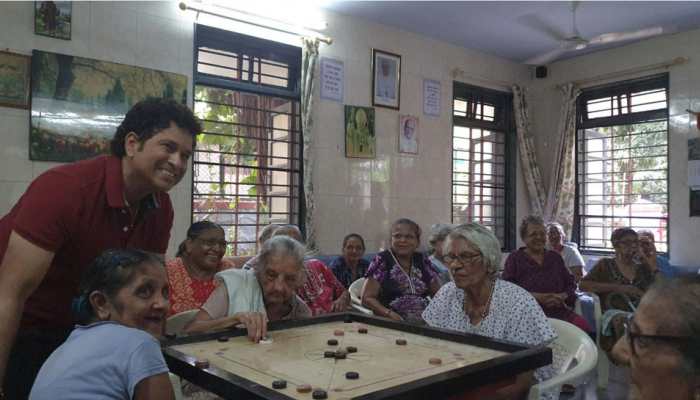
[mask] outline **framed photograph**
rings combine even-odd
[[[375,49],[372,49],[372,105],[394,109],[398,110],[400,106],[400,83],[401,61],[401,56]]]
[[[170,98],[183,104],[187,103],[187,76],[179,74],[62,54],[34,50],[32,58],[31,97],[31,113],[29,139],[30,147],[29,152],[30,160],[68,162],[89,158],[109,152],[109,143],[128,110],[136,103],[149,97]]]
[[[351,106],[345,105],[345,143],[346,157],[355,158],[375,158],[376,154],[376,139],[374,129],[375,117],[374,108]]]
[[[400,115],[399,120],[399,130],[398,139],[399,153],[412,154],[418,154],[418,117],[407,115]]]
[[[0,106],[24,109],[29,108],[30,78],[30,73],[31,59],[29,56],[13,53],[0,51]]]
[[[35,9],[35,34],[66,40],[71,40],[72,10],[72,3],[69,1],[34,1]]]

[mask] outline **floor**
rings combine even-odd
[[[578,387],[576,391],[573,395],[561,395],[560,400],[626,400],[628,392],[629,369],[616,367],[611,365],[608,387],[605,391],[597,391],[597,375],[594,370],[585,381],[586,383]]]

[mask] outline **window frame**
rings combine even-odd
[[[299,157],[298,164],[298,193],[289,195],[290,198],[297,198],[298,208],[294,211],[290,211],[288,215],[296,214],[298,219],[297,225],[305,237],[306,231],[305,223],[306,213],[304,187],[303,142],[303,131],[301,125],[301,65],[302,61],[301,48],[260,38],[215,28],[195,23],[195,30],[193,52],[193,76],[192,95],[193,107],[197,102],[196,97],[196,87],[201,86],[217,89],[248,93],[263,96],[285,99],[298,103],[299,114],[298,121],[291,123],[298,126],[298,143],[291,137],[288,142],[297,146],[290,156],[289,160],[294,159],[294,151],[298,151]],[[228,52],[262,58],[288,64],[288,83],[287,88],[250,81],[246,81],[226,78],[198,72],[199,56],[200,47],[205,47]],[[193,156],[191,165],[190,223],[195,223],[195,160]],[[297,170],[290,165],[287,172],[294,174]],[[274,168],[259,167],[260,170],[274,170]],[[263,226],[257,224],[256,233]],[[290,190],[297,185],[290,183]],[[293,119],[296,113],[290,113]],[[250,226],[246,225],[233,224],[240,226]],[[234,250],[235,255],[239,254]]]
[[[611,250],[597,250],[586,248],[581,245],[582,232],[580,207],[581,203],[580,199],[581,195],[579,177],[580,135],[585,129],[592,128],[629,125],[660,120],[666,120],[666,195],[667,201],[666,234],[665,241],[667,252],[658,251],[658,255],[668,255],[671,251],[670,233],[671,229],[670,222],[671,193],[670,186],[670,164],[669,127],[670,95],[669,72],[657,74],[595,86],[583,89],[576,102],[576,136],[574,153],[576,158],[575,170],[574,222],[572,232],[572,240],[578,245],[580,253],[588,255],[607,256],[615,252]],[[588,118],[586,105],[588,101],[600,98],[617,96],[656,89],[665,89],[666,95],[666,107],[662,109],[627,113],[609,117]],[[609,241],[609,237],[602,240]]]
[[[504,136],[504,206],[503,244],[501,242],[501,251],[510,251],[515,249],[516,241],[516,183],[515,179],[516,167],[515,157],[516,151],[515,125],[513,111],[513,97],[512,93],[471,85],[461,82],[453,81],[453,96],[450,109],[452,117],[450,152],[450,220],[454,223],[454,127],[461,127],[483,129],[502,132]],[[455,116],[454,100],[463,100],[487,103],[494,106],[494,121],[488,121],[481,119],[474,119],[467,116]]]

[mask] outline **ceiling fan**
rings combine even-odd
[[[565,36],[560,33],[540,20],[534,21],[530,20],[528,24],[531,27],[539,30],[558,41],[558,47],[552,50],[529,59],[525,61],[525,64],[536,65],[543,65],[555,60],[565,53],[577,51],[593,46],[640,39],[659,35],[664,33],[664,28],[660,26],[651,27],[634,31],[604,33],[594,37],[587,39],[581,36],[578,30],[576,22],[576,13],[579,3],[578,1],[571,2],[572,24],[571,35]]]

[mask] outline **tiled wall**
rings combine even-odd
[[[338,15],[326,15],[329,26],[327,34],[334,38],[334,45],[321,47],[321,55],[343,60],[345,64],[345,104],[370,106],[371,47],[402,55],[401,111],[376,108],[377,157],[374,161],[344,158],[343,125],[343,104],[317,99],[315,107],[314,148],[316,159],[314,182],[316,190],[317,222],[316,226],[321,252],[338,253],[342,236],[352,231],[366,236],[368,251],[374,251],[384,244],[391,221],[401,216],[415,218],[426,230],[432,223],[450,221],[450,160],[452,79],[449,71],[457,66],[467,74],[498,80],[516,82],[528,79],[527,69],[523,66],[391,28]],[[177,3],[141,3],[73,2],[73,29],[71,42],[33,35],[33,2],[0,3],[0,47],[27,54],[33,49],[57,52],[186,74],[192,80],[192,26],[177,9]],[[56,164],[28,161],[28,111],[0,108],[0,214],[7,212],[33,178]],[[175,226],[171,236],[170,255],[184,237],[190,218],[190,174],[171,193],[176,210]],[[397,149],[398,117],[400,113],[420,116],[420,147],[418,156],[399,156]],[[442,114],[438,119],[422,116],[422,78],[438,79],[442,85]],[[526,207],[523,196],[519,196],[519,216]],[[471,83],[490,86],[482,82]]]
[[[177,3],[95,2],[72,2],[72,37],[69,41],[34,35],[34,2],[2,2],[0,6],[0,49],[31,55],[33,49],[62,53],[150,68],[187,75],[191,85],[193,54],[192,46],[193,29],[177,8]],[[29,111],[0,107],[0,215],[4,215],[22,194],[31,180],[58,163],[30,161],[28,157]],[[190,215],[190,172],[179,185],[170,192],[176,212],[172,237],[181,239],[189,225]],[[171,240],[171,250],[178,246]]]
[[[695,117],[690,117],[685,110],[689,108],[700,112],[700,36],[700,30],[665,36],[625,46],[591,54],[551,64],[548,79],[533,81],[531,85],[530,102],[534,119],[534,129],[539,159],[545,178],[549,178],[552,166],[552,158],[548,156],[558,145],[558,136],[555,132],[560,102],[559,93],[554,89],[555,84],[667,61],[681,56],[690,58],[689,63],[669,69],[670,79],[669,125],[670,185],[670,244],[671,262],[680,265],[700,265],[700,248],[697,244],[700,227],[700,218],[689,218],[689,198],[687,182],[687,139],[700,137]]]

